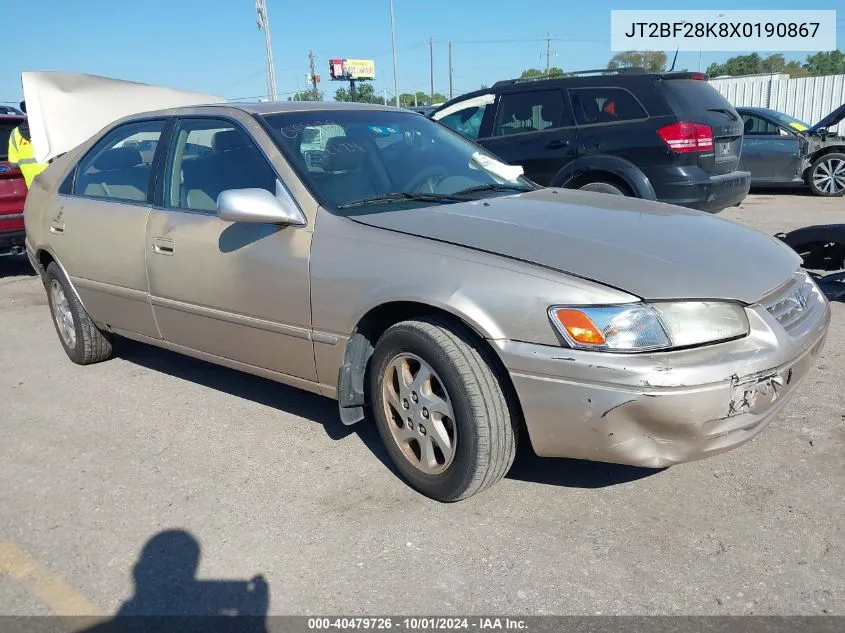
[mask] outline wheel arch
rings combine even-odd
[[[56,255],[52,251],[47,248],[38,248],[35,254],[35,260],[38,266],[38,271],[43,281],[48,266],[52,263],[56,264],[65,278],[75,297],[83,308],[87,313],[87,309],[79,293],[65,267]]]
[[[499,381],[514,416],[522,423],[521,406],[509,374],[495,348],[489,344],[490,333],[472,319],[458,312],[416,301],[398,300],[385,302],[373,307],[359,318],[346,345],[342,364],[338,373],[338,402],[341,419],[347,426],[365,419],[364,407],[368,405],[367,385],[369,380],[370,361],[379,339],[389,327],[403,321],[424,317],[435,317],[463,331],[469,340],[475,344],[484,359],[488,362]]]
[[[634,196],[642,199],[655,200],[656,195],[653,187],[647,176],[634,164],[620,157],[609,155],[594,155],[578,159],[564,166],[552,179],[551,186],[559,186],[567,188],[575,188],[591,182],[607,181],[609,177],[611,183],[619,184],[624,186],[631,191]]]

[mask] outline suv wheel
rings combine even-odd
[[[616,185],[605,182],[591,182],[579,187],[580,190],[604,193],[623,196],[628,195],[621,188]]]
[[[808,180],[811,189],[815,195],[827,197],[842,196],[845,192],[845,154],[839,153],[829,153],[821,156],[813,163]]]
[[[515,422],[501,385],[490,365],[470,338],[455,326],[436,317],[397,323],[387,330],[378,342],[371,361],[370,400],[378,429],[387,451],[400,473],[413,487],[427,496],[445,502],[452,502],[467,498],[498,482],[509,470],[515,456],[517,435]]]
[[[77,298],[58,265],[54,262],[47,267],[44,279],[53,321],[61,343],[68,357],[75,363],[82,365],[91,364],[109,359],[112,355],[112,335],[99,329],[90,318]]]

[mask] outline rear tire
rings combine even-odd
[[[605,182],[593,182],[580,186],[579,190],[596,192],[624,196],[629,195],[619,187],[620,186]]]
[[[819,157],[813,164],[809,172],[808,183],[814,195],[825,197],[836,197],[845,195],[845,154],[839,153],[828,153]]]
[[[462,328],[437,317],[424,317],[417,320],[401,322],[389,328],[378,341],[371,361],[370,394],[374,418],[383,442],[394,464],[409,484],[424,495],[443,502],[452,502],[465,499],[484,490],[500,480],[511,467],[516,452],[517,426],[501,385],[489,362],[485,358],[486,354]]]
[[[95,325],[77,298],[68,281],[57,264],[53,262],[46,268],[44,281],[53,322],[60,341],[68,357],[76,364],[87,365],[107,360],[113,356],[112,334],[101,330]]]

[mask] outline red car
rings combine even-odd
[[[25,231],[23,211],[27,190],[23,176],[17,166],[8,162],[8,149],[9,137],[14,129],[24,121],[24,116],[6,114],[0,114],[0,255],[25,253],[24,248]]]

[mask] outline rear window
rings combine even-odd
[[[733,107],[727,99],[705,81],[690,79],[673,79],[659,81],[674,98],[685,113],[691,113],[709,109],[729,109],[733,111]]]
[[[12,123],[0,123],[0,160],[8,160],[8,150],[9,138],[12,132],[18,124]]]

